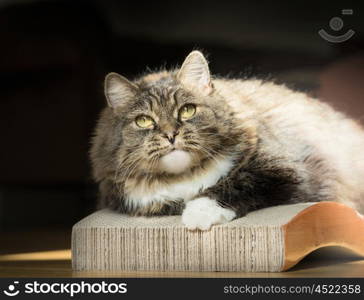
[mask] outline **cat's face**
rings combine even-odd
[[[115,119],[118,124],[114,134],[122,135],[122,142],[116,152],[116,159],[119,165],[126,173],[153,174],[181,174],[187,172],[196,167],[200,167],[211,161],[217,160],[230,154],[237,141],[232,138],[231,133],[234,127],[232,115],[227,105],[215,94],[211,85],[207,64],[203,57],[197,56],[190,62],[188,57],[178,74],[161,74],[152,79],[146,78],[134,84],[119,75],[112,73],[107,76],[105,84],[106,94],[110,105],[114,110]],[[190,69],[191,65],[195,68],[198,62],[203,70],[197,74],[195,69]]]
[[[202,164],[205,160],[217,158],[225,153],[223,147],[226,137],[215,111],[217,108],[213,105],[208,105],[204,101],[177,87],[172,88],[162,87],[157,88],[153,87],[142,92],[138,99],[125,116],[122,131],[123,143],[119,158],[125,159],[130,155],[135,159],[135,163],[148,172],[164,172],[178,174],[186,171],[194,166]]]

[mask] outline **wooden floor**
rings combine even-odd
[[[342,249],[330,247],[325,249],[321,249],[311,254],[293,268],[286,272],[278,273],[254,273],[212,272],[109,272],[73,272],[71,268],[70,237],[70,231],[60,230],[45,231],[41,230],[34,230],[36,231],[22,232],[2,233],[0,237],[0,277],[130,277],[240,277],[364,277],[364,259],[356,256]]]

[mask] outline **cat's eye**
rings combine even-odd
[[[196,111],[196,106],[192,104],[186,104],[180,109],[179,114],[181,120],[187,120],[191,118],[195,115]]]
[[[135,123],[138,124],[136,125],[142,128],[152,128],[154,125],[154,121],[151,117],[143,115],[139,116],[135,119]]]

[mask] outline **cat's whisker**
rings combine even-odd
[[[129,172],[126,177],[124,181],[124,184],[126,184],[131,176],[132,176],[134,171],[136,170],[139,165],[138,161],[136,161],[133,167]]]
[[[135,170],[138,166],[138,156],[134,153],[136,152],[132,152],[127,155],[118,165],[118,172],[114,175],[122,175],[123,178],[121,182],[125,184]],[[123,184],[119,184],[119,189],[121,193]]]
[[[216,133],[208,133],[200,132],[197,134],[206,138],[206,137],[210,138],[208,137],[217,137],[225,139],[230,140],[235,143],[239,142],[236,139],[229,137],[228,136]]]
[[[134,161],[130,161],[130,163],[129,161],[127,165],[126,163],[121,165],[118,170],[118,175],[122,175],[121,176],[119,176],[124,178],[128,173],[129,175],[130,170],[132,169],[134,165]]]
[[[223,155],[224,154],[219,151],[217,151],[213,149],[207,147],[200,144],[198,144],[198,147],[200,147],[206,150],[212,155],[214,154],[215,155],[220,158],[223,156]]]
[[[196,146],[192,146],[191,148],[194,150],[200,151],[206,154],[209,158],[213,160],[217,163],[218,163],[218,161],[216,157],[206,149],[200,145]]]

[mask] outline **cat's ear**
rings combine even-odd
[[[138,88],[137,86],[124,77],[116,73],[110,73],[105,77],[104,88],[105,94],[107,102],[110,107],[115,108],[122,105],[128,101],[134,98],[137,92]]]
[[[188,88],[191,88],[198,91],[204,95],[210,94],[212,90],[212,86],[210,73],[207,61],[203,55],[200,51],[192,51],[187,57],[181,67],[177,75],[177,79],[184,85]]]

